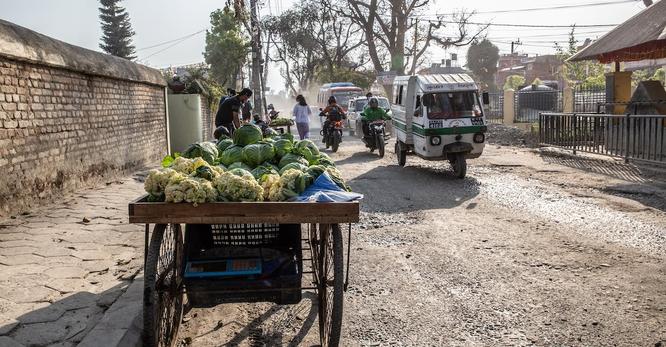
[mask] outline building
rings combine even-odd
[[[508,76],[513,75],[518,75],[523,76],[528,84],[538,78],[541,80],[558,81],[559,86],[563,85],[560,74],[559,73],[563,64],[559,57],[555,55],[528,56],[527,54],[515,54],[505,54],[500,57],[498,64],[498,71],[496,77],[496,83],[499,87],[503,86]]]
[[[432,63],[430,67],[418,71],[418,74],[424,75],[433,74],[465,74],[469,72],[461,67],[458,63],[457,59],[442,59],[440,63]],[[452,58],[457,58],[457,55],[452,55]]]

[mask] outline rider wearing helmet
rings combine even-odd
[[[346,119],[346,115],[341,107],[337,103],[335,96],[330,96],[328,100],[328,106],[322,110],[319,116],[326,116],[326,120],[323,126],[323,135],[325,135],[329,124],[333,121],[339,121],[343,119]]]
[[[369,123],[378,120],[390,120],[391,118],[383,108],[379,107],[379,103],[377,97],[371,97],[366,108],[365,108],[361,114],[362,129],[365,137],[369,137]]]

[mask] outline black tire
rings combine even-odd
[[[380,158],[383,158],[385,154],[385,149],[384,134],[382,133],[380,134],[376,134],[376,148],[378,149],[378,153]]]
[[[466,176],[467,166],[466,161],[465,154],[461,153],[457,153],[452,160],[450,160],[454,173],[457,178],[462,179]]]
[[[339,131],[336,130],[332,137],[332,139],[331,148],[333,152],[337,152],[341,141],[341,136],[339,132]]]
[[[181,228],[179,224],[168,225],[160,224],[155,225],[147,256],[144,282],[143,313],[143,322],[144,326],[143,337],[144,347],[169,347],[174,346],[177,340],[178,330],[182,317],[184,296],[182,288],[183,284],[183,241]]]
[[[342,324],[343,312],[344,270],[342,233],[339,224],[328,225],[320,225],[319,242],[319,250],[316,255],[319,258],[317,262],[318,270],[317,288],[320,341],[322,347],[335,347],[339,346]]]
[[[396,142],[395,150],[397,157],[399,166],[404,167],[406,164],[406,155],[407,151],[403,144],[399,141]]]

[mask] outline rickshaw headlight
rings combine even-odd
[[[473,141],[476,143],[483,143],[485,140],[485,135],[482,133],[475,133],[473,137]]]
[[[430,136],[430,141],[431,145],[436,146],[441,144],[441,137],[439,136],[432,136],[431,138]]]

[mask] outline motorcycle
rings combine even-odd
[[[363,138],[363,141],[372,153],[374,150],[378,150],[379,157],[383,159],[385,152],[385,143],[389,138],[385,130],[385,124],[384,120],[377,120],[368,124],[369,136]]]
[[[336,114],[331,117],[328,115],[326,115],[327,120],[324,124],[322,129],[320,133],[326,146],[326,149],[331,148],[333,152],[337,152],[337,151],[342,140],[344,125],[343,118],[340,114]]]

